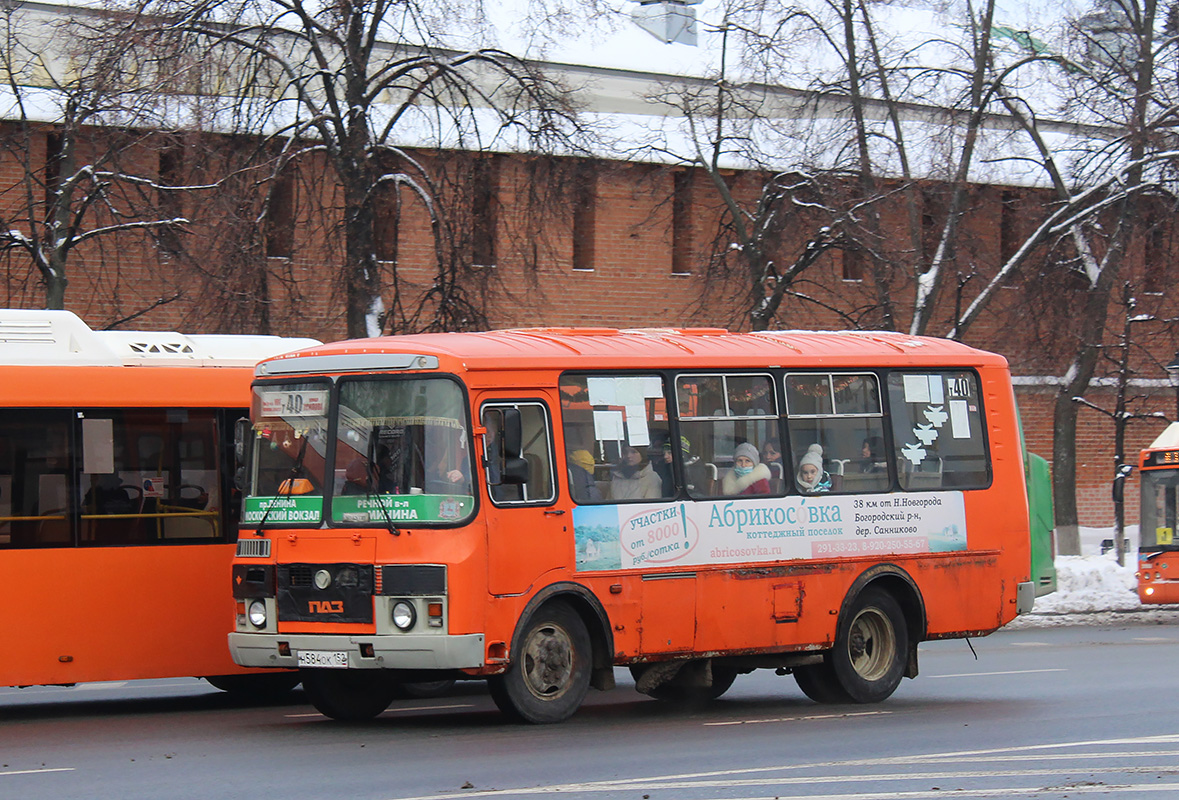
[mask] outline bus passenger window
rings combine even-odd
[[[66,411],[29,411],[16,409],[6,411],[0,433],[0,549],[73,545],[69,483],[69,417]]]
[[[655,501],[675,497],[681,481],[672,448],[662,376],[564,375],[559,383],[571,495],[576,503],[635,501]],[[588,478],[577,471],[591,471]]]
[[[697,498],[780,494],[784,483],[777,404],[772,377],[760,374],[692,374],[676,376],[677,409],[681,433],[681,459],[689,496]]]
[[[792,460],[790,483],[796,492],[807,494],[819,492],[843,493],[886,492],[891,485],[884,441],[884,421],[877,377],[873,374],[812,373],[791,373],[785,379]]]
[[[484,404],[481,418],[487,431],[484,437],[485,463],[489,494],[496,505],[523,505],[548,504],[555,500],[555,483],[553,478],[552,439],[546,406],[539,403],[515,403],[511,404]],[[504,428],[503,413],[509,407],[519,412],[521,433],[521,454],[527,474],[523,483],[515,483],[504,480],[505,458],[502,435]]]
[[[178,540],[221,541],[225,536],[221,523],[222,498],[218,470],[217,421],[214,411],[177,409],[82,412],[83,467],[80,496],[82,543],[92,545],[144,544]]]
[[[990,484],[991,476],[977,379],[973,372],[957,371],[951,372],[891,373],[888,379],[895,456],[901,488],[912,491],[947,489],[984,488]]]

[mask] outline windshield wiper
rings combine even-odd
[[[376,428],[370,432],[368,447],[367,460],[368,479],[365,486],[366,498],[371,501],[374,497],[373,490],[375,483],[378,492],[375,496],[377,504],[380,508],[389,533],[394,536],[400,536],[400,531],[393,523],[387,507],[381,498],[379,485],[380,475],[378,470],[379,466],[376,461]]]

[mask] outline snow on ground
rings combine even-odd
[[[1017,619],[1007,627],[1013,628],[1084,624],[1108,624],[1132,622],[1139,624],[1156,624],[1179,623],[1179,606],[1142,606],[1136,594],[1136,578],[1138,530],[1136,526],[1129,526],[1125,533],[1128,543],[1124,565],[1118,566],[1114,551],[1101,553],[1101,541],[1112,540],[1113,529],[1081,528],[1082,556],[1056,556],[1057,588],[1055,592],[1036,599],[1032,614]]]

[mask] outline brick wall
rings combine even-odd
[[[699,171],[681,179],[677,205],[675,169],[640,164],[449,153],[417,155],[439,178],[449,206],[441,223],[454,247],[440,274],[428,207],[409,192],[403,192],[402,217],[380,229],[397,241],[382,243],[382,252],[396,252],[397,262],[382,262],[386,305],[410,326],[425,327],[437,307],[428,290],[442,281],[455,280],[482,320],[489,327],[542,326],[715,326],[747,329],[752,280],[737,252],[713,246],[722,207],[709,179]],[[193,332],[260,332],[335,340],[345,335],[341,197],[321,156],[310,155],[298,162],[291,258],[266,258],[265,174],[246,173],[217,190],[179,198],[191,223],[182,235],[185,253],[166,253],[150,234],[138,230],[81,246],[70,256],[67,306],[97,328],[137,314],[125,327]],[[1006,354],[1017,375],[1060,375],[1073,349],[1077,277],[1043,277],[1040,268],[1048,258],[1069,255],[1047,249],[1027,263],[967,333],[965,342]],[[958,308],[966,307],[997,269],[1005,250],[1034,228],[1050,198],[1033,190],[984,186],[973,189],[956,260],[946,273],[930,333],[945,333]],[[775,326],[784,328],[839,329],[878,326],[879,309],[871,280],[844,281],[844,253],[831,251],[803,276],[783,303]],[[1106,525],[1111,515],[1112,422],[1087,408],[1081,411],[1078,478],[1082,525]],[[472,158],[495,158],[495,264],[473,267],[461,257],[474,212],[463,180]],[[889,283],[898,309],[897,328],[907,329],[916,262],[899,202],[880,207],[887,240],[878,248],[896,262]],[[245,149],[230,140],[194,136],[184,140],[183,170],[189,182],[204,182],[235,165]],[[0,263],[4,304],[14,307],[39,307],[45,302],[38,275],[22,252],[9,250]],[[1134,363],[1139,377],[1159,379],[1176,346],[1169,324],[1145,322],[1137,330]],[[1030,448],[1050,459],[1053,389],[1019,391]],[[1133,242],[1126,276],[1155,288],[1172,283],[1171,259],[1157,257],[1146,238]],[[10,152],[0,153],[0,208],[12,226],[21,226],[23,169]],[[791,263],[814,230],[817,220],[793,209],[772,249],[779,264]],[[121,167],[149,179],[159,172],[161,140],[150,135],[129,143],[118,152]],[[1141,295],[1138,311],[1165,319],[1179,316],[1175,300],[1157,292]],[[760,191],[762,175],[746,173],[727,176],[735,195],[750,208]],[[1161,421],[1135,421],[1130,425],[1129,460],[1163,427]],[[941,229],[940,186],[923,185],[927,232]],[[1136,410],[1173,411],[1169,388],[1138,402]],[[574,247],[590,247],[592,270],[574,269]],[[580,202],[592,202],[592,229],[574,223]],[[85,147],[97,159],[110,141],[100,130]],[[152,197],[126,195],[121,210],[151,206]],[[34,164],[45,161],[44,130],[30,154]],[[1112,406],[1111,394],[1094,391],[1089,398],[1098,405]],[[1110,316],[1111,338],[1120,328],[1120,310],[1113,308]],[[110,224],[115,218],[100,212],[88,225]]]

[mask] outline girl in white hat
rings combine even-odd
[[[811,445],[800,460],[796,480],[799,490],[805,494],[816,494],[830,491],[831,481],[829,474],[823,470],[822,459],[823,448],[817,443]]]

